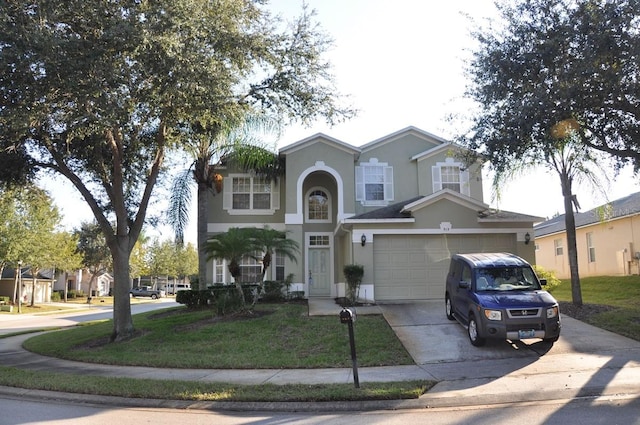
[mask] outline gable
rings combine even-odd
[[[360,149],[339,140],[326,135],[322,133],[318,133],[309,137],[284,147],[278,152],[283,155],[289,155],[302,150],[308,150],[312,147],[314,150],[326,148],[336,149],[351,155],[359,153]]]

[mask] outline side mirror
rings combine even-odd
[[[539,279],[541,285],[543,286],[547,285],[547,279],[542,278],[544,279]]]
[[[460,281],[458,285],[460,289],[468,289],[470,286],[470,282],[466,281]]]

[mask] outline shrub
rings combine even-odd
[[[60,292],[58,291],[53,291],[51,295],[51,301],[53,302],[57,302],[61,301],[62,298]]]
[[[356,302],[360,286],[364,272],[363,266],[356,264],[351,264],[349,265],[345,265],[343,271],[347,284],[347,297],[352,303]]]
[[[285,298],[285,294],[283,290],[286,286],[285,282],[277,281],[264,281],[264,292],[263,297],[264,301],[269,302],[282,302]]]
[[[550,292],[560,284],[560,279],[557,278],[552,271],[549,271],[540,266],[534,265],[533,267],[539,279],[547,279],[547,285],[543,288]]]

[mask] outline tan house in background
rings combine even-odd
[[[579,213],[575,215],[579,273],[581,277],[594,276],[608,276],[640,274],[640,191],[585,212]],[[536,264],[554,272],[558,278],[569,278],[570,274],[568,262],[567,243],[564,214],[535,226]]]

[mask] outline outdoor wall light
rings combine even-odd
[[[365,234],[362,234],[361,239],[361,245],[364,247],[366,243],[366,241],[367,239]]]
[[[527,232],[524,237],[524,240],[525,244],[529,244],[529,243],[531,239],[531,237],[529,233]]]

